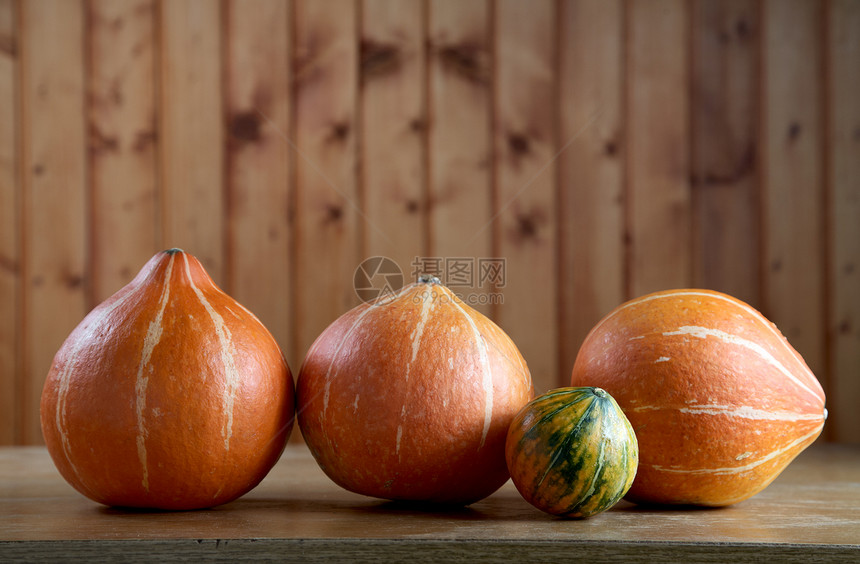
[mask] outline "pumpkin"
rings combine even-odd
[[[726,294],[708,290],[684,289],[653,293],[630,301],[612,311],[589,332],[577,356],[571,378],[571,386],[600,386],[614,396],[635,429],[640,449],[640,470],[626,498],[641,503],[723,506],[739,502],[761,491],[806,447],[820,435],[826,417],[825,396],[816,377],[775,326],[751,306]]]
[[[515,417],[509,429],[506,444],[506,459],[513,483],[524,498],[537,508],[554,515],[580,518],[595,515],[615,505],[629,489],[636,473],[638,458],[637,439],[630,424],[613,398],[601,388],[579,387],[552,390],[530,402]]]
[[[275,340],[258,319],[214,284],[196,258],[176,248],[156,254],[130,283],[91,311],[70,335],[55,356],[41,396],[41,425],[47,448],[62,476],[83,495],[106,505],[177,510],[210,507],[233,500],[256,486],[280,457],[290,433],[294,412],[294,390],[290,371]]]
[[[391,297],[359,305],[333,322],[312,344],[297,378],[297,419],[305,441],[322,470],[336,483],[351,491],[378,498],[447,504],[468,504],[488,496],[509,479],[504,457],[505,436],[512,418],[533,396],[532,380],[525,362],[512,340],[493,322],[467,305],[435,278],[423,277]]]

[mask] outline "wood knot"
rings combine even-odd
[[[0,34],[0,53],[5,53],[11,57],[15,57],[17,53],[17,46],[14,37],[8,34]]]
[[[67,272],[62,273],[62,280],[65,285],[70,289],[76,289],[81,287],[84,282],[84,278],[81,274],[77,273]]]
[[[19,264],[17,261],[10,257],[0,254],[0,270],[12,273],[18,273],[19,269]]]
[[[399,48],[394,44],[378,42],[370,39],[362,39],[360,45],[360,72],[362,80],[395,72],[399,69],[401,62],[401,53]]]
[[[113,135],[106,135],[97,127],[95,125],[91,124],[89,128],[89,140],[90,148],[94,153],[114,152],[119,150],[119,141],[117,137]]]
[[[229,128],[230,134],[233,139],[244,142],[258,142],[261,138],[261,118],[255,111],[247,111],[235,114],[231,120]]]
[[[801,133],[801,125],[797,122],[791,122],[788,128],[787,137],[788,135],[788,140],[792,142],[797,140]]]
[[[417,133],[421,133],[425,131],[427,126],[426,122],[423,118],[417,117],[409,121],[409,129],[413,132]]]
[[[132,147],[133,151],[140,153],[145,151],[153,144],[154,144],[157,138],[157,133],[152,130],[142,130],[137,132]]]
[[[536,223],[533,217],[526,215],[521,215],[516,218],[517,222],[517,228],[520,235],[523,239],[532,238],[537,234],[538,228]]]
[[[332,125],[330,131],[329,140],[336,142],[341,142],[345,141],[348,137],[350,133],[351,127],[349,123],[345,121],[337,122]]]
[[[343,216],[343,209],[340,205],[328,203],[325,206],[324,219],[324,223],[335,223],[341,220]]]
[[[511,234],[514,241],[523,242],[531,240],[536,241],[539,237],[541,227],[546,224],[548,217],[543,208],[537,207],[527,211],[517,211],[514,215],[514,223]]]
[[[526,135],[518,133],[511,133],[508,137],[508,145],[511,152],[515,155],[521,156],[530,152],[530,143]]]
[[[419,202],[413,199],[408,199],[405,204],[405,208],[408,213],[413,214],[418,212],[420,208]]]
[[[457,44],[444,46],[438,49],[438,56],[443,69],[456,74],[474,83],[483,84],[487,83],[489,72],[487,66],[484,48],[478,42],[463,42]]]
[[[623,233],[622,240],[624,247],[628,248],[632,247],[633,241],[633,237],[630,229],[625,229]]]
[[[691,174],[691,182],[693,186],[700,187],[719,186],[734,185],[753,173],[755,169],[756,157],[755,147],[752,145],[748,145],[738,159],[733,169],[722,171],[707,170],[707,171]]]
[[[604,154],[607,156],[612,157],[616,156],[618,152],[618,148],[616,142],[612,140],[605,142],[604,149]]]

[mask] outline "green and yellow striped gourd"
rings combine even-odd
[[[631,486],[638,466],[638,444],[632,427],[615,400],[601,388],[577,387],[552,390],[528,403],[512,421],[506,440],[506,460],[513,482],[523,497],[534,506],[548,513],[566,517],[588,517],[608,509],[621,499]]]

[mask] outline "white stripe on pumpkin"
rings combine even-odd
[[[226,384],[222,399],[222,403],[225,420],[222,426],[222,437],[224,438],[225,450],[229,450],[229,443],[232,435],[233,411],[235,399],[240,380],[233,353],[232,336],[230,330],[225,324],[223,318],[211,305],[203,293],[193,282],[187,255],[183,254],[186,274],[190,286],[212,321],[220,344],[220,355],[225,371]]]
[[[351,335],[361,324],[367,315],[375,310],[374,306],[368,304],[357,316],[354,320],[352,324],[341,339],[337,347],[331,356],[328,368],[326,372],[323,399],[323,406],[322,417],[324,418],[328,409],[332,374],[332,370],[341,350]],[[337,371],[333,374],[336,378]],[[307,355],[310,357],[310,353]]]
[[[423,333],[430,314],[435,304],[435,300],[432,292],[424,290],[415,294],[414,299],[420,296],[421,302],[421,308],[418,322],[410,335],[411,339],[411,358],[407,363],[404,375],[404,382],[408,387],[408,383],[412,365],[416,359],[419,352]],[[401,440],[403,430],[402,424],[397,427],[396,435],[395,452],[398,456],[399,461]],[[405,403],[401,410],[401,420],[407,415],[407,407]],[[409,394],[407,393],[406,401],[410,401]]]
[[[783,335],[778,331],[774,325],[755,309],[733,298],[714,293],[695,291],[678,291],[655,295],[648,295],[630,301],[620,306],[604,318],[592,329],[592,333],[619,312],[631,307],[654,300],[683,296],[700,296],[723,301],[743,310],[754,318],[770,332],[776,339],[797,361],[807,379],[813,388],[819,388],[820,384],[814,375],[797,352],[793,350]],[[642,338],[642,336],[633,338]]]
[[[396,433],[396,445],[395,452],[398,456],[398,462],[400,459],[400,455],[399,455],[401,439],[403,430],[402,425],[401,423],[397,428]]]
[[[738,474],[751,471],[758,466],[785,454],[803,445],[818,436],[823,427],[823,421],[822,424],[809,433],[792,441],[783,447],[775,450],[769,454],[746,465],[734,467],[710,468],[685,469],[674,467],[666,467],[659,465],[650,465],[654,470],[669,473],[697,475],[708,474],[721,475]]]
[[[774,367],[790,380],[809,393],[816,399],[820,399],[818,394],[802,382],[766,349],[757,343],[730,333],[717,329],[695,326],[682,326],[675,331],[663,332],[662,336],[674,336],[689,335],[701,339],[706,339],[712,337],[729,344],[743,347],[755,353],[767,363]]]
[[[681,413],[687,414],[723,416],[754,420],[791,421],[814,421],[824,419],[822,414],[801,413],[781,411],[769,411],[748,406],[735,406],[712,404],[705,404],[701,405],[691,405],[681,408],[670,406],[638,406],[629,410],[633,412],[639,412],[659,410],[676,410]]]
[[[457,303],[456,297],[445,288],[445,290],[449,295],[449,300],[463,315],[471,329],[475,338],[481,364],[483,368],[482,386],[484,391],[485,401],[484,419],[481,442],[480,441],[479,449],[483,447],[490,428],[492,419],[493,401],[493,379],[488,352],[488,346],[485,340],[471,316]]]
[[[425,291],[421,297],[422,303],[419,319],[411,335],[411,359],[407,364],[404,377],[408,382],[411,366],[417,356],[420,349],[421,341],[425,326],[435,303],[431,293]]]
[[[135,407],[137,423],[137,429],[136,444],[138,456],[142,469],[142,485],[147,493],[149,489],[148,470],[146,444],[148,433],[145,422],[146,396],[148,384],[148,377],[145,373],[145,369],[149,365],[154,348],[160,341],[163,331],[163,315],[170,298],[170,284],[175,254],[171,254],[164,276],[158,311],[148,327],[145,337],[140,361],[136,377],[135,388]]]
[[[409,285],[405,286],[392,297],[388,298],[379,298],[373,302],[368,303],[358,306],[354,310],[364,306],[364,308],[357,316],[350,327],[344,334],[331,356],[325,376],[323,395],[323,408],[320,418],[321,424],[326,415],[329,403],[331,385],[333,376],[337,377],[337,369],[332,375],[332,370],[341,350],[350,336],[361,324],[367,315],[378,308],[383,308],[389,306],[396,300],[400,299],[409,291],[414,289],[418,286],[417,282]],[[321,343],[321,339],[317,337],[305,357],[309,359],[313,357]],[[323,433],[327,439],[326,430],[327,426],[322,424]]]
[[[58,376],[57,403],[55,417],[55,424],[58,431],[63,452],[70,467],[78,478],[79,483],[85,486],[81,480],[80,474],[71,457],[71,444],[66,427],[67,407],[66,403],[71,381],[71,377],[78,365],[78,358],[85,345],[89,344],[97,331],[102,328],[104,322],[112,313],[126,302],[139,290],[145,286],[146,277],[142,277],[135,286],[129,288],[127,292],[109,305],[99,306],[89,314],[91,318],[86,329],[77,338],[68,356],[68,360]]]

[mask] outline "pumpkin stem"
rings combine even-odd
[[[606,398],[608,394],[603,389],[598,387],[594,387],[592,390],[595,395],[601,398]]]
[[[183,249],[179,248],[172,248],[164,251],[164,253],[171,255],[184,252]]]
[[[435,276],[423,274],[418,277],[418,283],[428,283],[432,285],[441,284],[441,282],[439,278]]]

